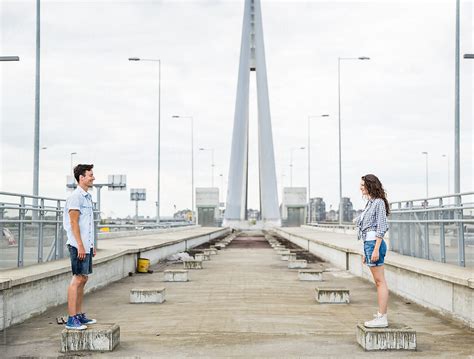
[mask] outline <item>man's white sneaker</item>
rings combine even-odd
[[[372,328],[383,328],[388,327],[388,323],[387,314],[382,314],[378,313],[374,315],[374,319],[370,321],[367,321],[364,323],[365,327]]]

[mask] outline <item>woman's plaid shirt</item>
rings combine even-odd
[[[359,230],[358,239],[365,239],[366,233],[370,231],[376,231],[376,237],[383,238],[385,234],[389,228],[387,220],[386,212],[385,203],[380,197],[375,199],[370,199],[366,206],[366,210],[364,216],[360,215],[356,220],[356,223]]]

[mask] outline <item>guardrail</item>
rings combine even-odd
[[[66,251],[63,224],[63,211],[65,200],[63,199],[4,192],[0,192],[0,268],[21,267],[25,265],[64,258]],[[96,229],[100,220],[98,212],[94,207],[94,222]],[[97,244],[97,229],[95,241]]]
[[[60,259],[64,258],[67,253],[65,234],[63,227],[63,214],[65,199],[53,198],[5,192],[0,192],[0,269],[11,268]],[[127,224],[123,225],[111,224],[100,224],[100,214],[94,202],[95,245],[97,246],[98,233],[105,228],[109,228],[109,231],[130,230],[142,230],[161,229],[194,224],[186,222]]]
[[[447,263],[457,264],[461,266],[474,266],[474,192],[466,192],[458,194],[394,202],[391,203],[390,232],[391,249],[402,254]]]
[[[466,192],[464,193],[433,197],[400,201],[390,203],[391,213],[388,220],[390,228],[389,232],[390,244],[390,249],[401,254],[440,262],[472,267],[474,266],[474,192]],[[325,228],[335,228],[347,230],[356,230],[355,224],[347,224],[327,223],[309,223],[309,225]]]

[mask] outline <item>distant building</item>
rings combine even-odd
[[[342,218],[342,222],[352,222],[353,218],[353,205],[349,198],[347,197],[343,197],[342,200],[342,209],[343,213]]]
[[[329,221],[334,222],[338,220],[338,216],[336,211],[331,209],[331,210],[327,212],[326,217],[326,221]]]
[[[317,222],[321,222],[326,221],[326,205],[322,198],[318,197],[314,197],[316,198],[311,198],[309,204],[310,208],[310,212],[309,210],[310,216],[309,221],[310,223]]]

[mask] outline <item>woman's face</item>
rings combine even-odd
[[[368,192],[365,186],[365,184],[363,180],[361,180],[360,185],[360,190],[363,196],[368,196]]]

